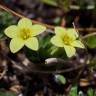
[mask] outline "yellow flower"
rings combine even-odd
[[[71,56],[75,55],[76,51],[75,47],[84,48],[84,46],[80,40],[78,39],[78,35],[76,31],[75,33],[75,30],[71,28],[70,29],[66,29],[61,27],[55,27],[55,33],[56,35],[51,38],[51,40],[52,44],[53,44],[58,47],[64,47],[66,53],[68,57],[73,57]]]
[[[26,18],[22,18],[18,23],[18,25],[12,25],[5,29],[5,33],[8,37],[12,38],[10,44],[10,49],[12,53],[16,53],[18,51],[23,47],[24,47],[24,45],[31,49],[36,51],[37,49],[38,51],[38,44],[39,46],[38,41],[38,39],[34,36],[38,35],[46,30],[46,27],[45,27],[41,25],[37,25],[39,24],[32,25],[32,24],[31,20]]]

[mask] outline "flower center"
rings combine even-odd
[[[31,33],[29,29],[21,29],[21,34],[20,35],[23,39],[24,40],[25,40],[31,37]]]
[[[66,35],[64,35],[63,40],[64,44],[69,45],[70,45],[73,40],[70,36]]]

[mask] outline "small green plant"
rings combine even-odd
[[[27,19],[28,18],[24,18],[20,20],[17,26],[13,25],[9,26],[5,31],[5,33],[8,37],[12,38],[11,42],[10,43],[10,49],[12,53],[15,53],[21,49],[24,45],[33,50],[38,50],[38,41],[36,37],[33,37],[41,33],[46,30],[46,27],[45,27],[41,25],[32,25],[32,24],[31,20]]]
[[[39,46],[38,41],[36,37],[33,37],[45,31],[46,29],[46,27],[41,25],[32,25],[32,24],[31,20],[27,19],[28,18],[24,18],[20,20],[17,26],[13,25],[12,25],[5,29],[5,33],[8,37],[12,38],[12,39],[10,43],[10,49],[12,53],[15,53],[19,51],[24,45],[33,50],[38,50],[39,47],[37,46]],[[67,29],[60,27],[55,27],[55,33],[56,35],[52,37],[51,41],[53,45],[54,44],[56,46],[60,47],[64,47],[65,50],[68,57],[73,57],[71,56],[75,55],[76,51],[74,47],[84,48],[84,46],[82,42],[78,39],[78,35],[74,29]]]
[[[69,96],[78,96],[77,93],[77,87],[75,86],[73,86],[70,91]]]
[[[95,96],[96,94],[94,89],[90,88],[87,93],[88,95],[89,96]]]
[[[74,47],[84,48],[84,46],[82,42],[78,39],[78,35],[75,31],[74,29],[65,29],[61,27],[55,27],[55,34],[56,34],[51,40],[52,43],[56,46],[60,47],[64,47],[65,50],[68,57],[73,57],[71,56],[75,55],[76,51]]]
[[[95,38],[96,33],[92,33],[85,36],[82,36],[82,39],[79,35],[79,33],[77,33],[75,28],[64,28],[60,26],[54,26],[53,30],[53,33],[48,33],[46,37],[46,32],[44,31],[47,31],[46,24],[33,24],[33,23],[30,19],[26,18],[21,18],[18,23],[17,25],[12,24],[8,24],[8,25],[4,32],[6,36],[10,38],[9,40],[11,39],[9,46],[11,52],[15,54],[15,53],[20,52],[20,51],[25,45],[25,49],[23,51],[25,52],[26,56],[29,55],[29,58],[33,61],[31,62],[38,65],[36,67],[39,65],[40,68],[40,69],[44,69],[43,71],[53,72],[53,70],[58,71],[58,69],[61,70],[64,68],[65,71],[67,67],[66,68],[64,64],[70,64],[71,66],[70,62],[66,63],[66,58],[67,56],[67,60],[71,60],[70,59],[78,54],[77,52],[77,48],[83,50],[87,48],[87,47],[93,49],[91,48],[96,48],[96,38]],[[64,86],[66,84],[67,80],[62,74],[51,74],[54,76],[55,80],[55,81],[59,83],[59,85],[63,85]],[[79,94],[78,95],[77,88],[78,90],[77,86],[73,86],[70,91],[69,96],[84,96],[81,93]],[[45,61],[49,58],[55,58],[55,61],[56,65],[54,69],[53,67],[55,66],[49,67]],[[94,93],[92,89],[89,89],[87,94],[89,95],[87,96],[94,96],[95,93]],[[50,4],[57,6],[57,3],[54,1],[50,1],[49,0]],[[63,58],[63,63],[63,64],[60,62],[58,64],[58,60],[57,58],[62,61]],[[4,95],[5,93],[2,95],[2,93],[0,93],[0,96],[2,96]],[[11,96],[9,93],[5,96]],[[92,61],[90,64],[90,61],[88,66],[91,65]],[[96,63],[96,59],[94,63],[93,61],[94,65]],[[26,49],[26,47],[28,48],[30,49]],[[43,65],[43,67],[40,66],[41,65]],[[57,66],[59,66],[58,68],[57,70]],[[36,64],[38,63],[40,64]],[[63,67],[61,67],[62,65]],[[93,68],[92,66],[91,68]],[[93,71],[92,69],[91,71]],[[48,67],[45,67],[46,66]]]

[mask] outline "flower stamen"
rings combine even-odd
[[[30,39],[31,33],[29,29],[23,29],[22,28],[21,33],[20,35],[23,40],[27,40],[29,37]]]
[[[70,45],[73,40],[71,37],[66,34],[65,36],[64,34],[63,40],[64,44],[69,45]]]

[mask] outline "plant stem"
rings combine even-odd
[[[16,16],[20,18],[27,18],[27,17],[16,12],[5,6],[1,4],[0,5],[0,9],[5,10],[3,11],[9,12]],[[40,22],[35,20],[33,20],[31,21],[35,24],[40,24],[45,26],[50,29],[54,29],[55,26],[50,25],[43,23]],[[81,31],[90,32],[96,32],[96,28],[84,28],[86,29],[82,28],[77,28],[77,30],[83,32]]]
[[[96,35],[96,32],[92,33],[86,35],[81,38],[84,39],[85,39],[92,36]]]
[[[6,11],[7,12],[9,12],[16,16],[20,18],[28,18],[26,17],[25,16],[18,13],[12,10],[5,6],[0,4],[0,9],[2,9]],[[33,20],[31,21],[35,24],[41,24],[45,26],[50,29],[54,29],[54,26],[45,24],[38,21]]]

